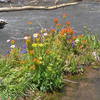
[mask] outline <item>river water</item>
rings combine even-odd
[[[73,26],[76,31],[77,32],[81,33],[83,29],[83,26],[88,26],[91,31],[99,35],[100,29],[100,3],[84,3],[84,2],[77,5],[71,6],[66,7],[57,9],[55,10],[32,10],[28,11],[28,10],[23,11],[9,12],[0,12],[0,18],[2,18],[8,21],[8,23],[5,27],[4,29],[0,29],[0,46],[5,47],[7,38],[8,39],[12,39],[21,40],[22,37],[26,35],[31,35],[35,32],[40,29],[41,26],[45,28],[49,27],[53,27],[53,22],[52,20],[56,17],[61,18],[61,16],[63,13],[67,13],[71,16],[67,19],[71,21]],[[33,23],[32,25],[26,24],[30,21],[34,22]]]

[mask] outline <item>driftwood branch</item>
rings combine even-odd
[[[64,82],[75,83],[75,84],[80,82],[73,81],[68,79],[63,79]]]
[[[67,6],[74,5],[78,4],[80,2],[74,2],[72,3],[65,3],[53,6],[30,6],[16,7],[6,7],[0,8],[0,12],[12,11],[16,11],[27,10],[51,10],[63,7]]]

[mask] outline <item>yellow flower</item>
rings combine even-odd
[[[33,43],[32,46],[35,47],[43,47],[45,45],[41,43]]]
[[[26,42],[25,40],[27,48],[28,50],[32,50],[32,45],[33,41],[31,36],[29,36],[27,40],[26,38]]]
[[[15,40],[11,40],[11,44],[15,44]]]
[[[45,46],[41,43],[37,45],[40,47],[42,47]]]
[[[40,38],[36,38],[36,40],[35,38],[36,42],[40,42]]]
[[[33,47],[37,47],[39,45],[37,43],[33,43],[32,45]]]

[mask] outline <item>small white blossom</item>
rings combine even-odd
[[[9,43],[11,40],[9,39],[5,42]]]
[[[93,52],[92,55],[96,57],[97,56],[96,52]]]
[[[98,52],[92,52],[92,54],[95,58],[96,60],[100,60],[100,58],[97,53]]]
[[[65,62],[65,66],[68,66],[70,63],[67,59]]]
[[[38,33],[34,33],[33,36],[33,38],[37,38],[38,37]]]
[[[12,49],[16,47],[15,45],[11,45],[10,48],[12,48]]]
[[[77,43],[81,40],[77,39],[76,38],[75,43]]]
[[[42,28],[40,32],[43,33],[47,31],[47,29],[46,28]]]
[[[25,36],[24,39],[27,40],[28,38],[28,36]]]
[[[49,34],[45,33],[42,35],[46,36]]]

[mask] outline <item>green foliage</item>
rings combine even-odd
[[[79,73],[79,69],[83,71],[83,69],[78,67],[81,65],[85,65],[90,64],[90,63],[99,61],[100,53],[100,41],[95,37],[97,36],[89,34],[89,31],[86,35],[80,34],[81,35],[76,35],[72,27],[70,22],[66,22],[64,25],[57,23],[59,22],[58,18],[54,19],[55,25],[55,29],[48,30],[44,29],[41,29],[41,32],[37,33],[34,33],[33,36],[27,36],[25,37],[25,41],[26,47],[24,48],[19,48],[15,47],[15,41],[13,40],[10,41],[11,47],[10,53],[5,56],[1,56],[0,63],[0,95],[2,99],[3,100],[7,100],[8,98],[12,100],[15,100],[21,97],[27,96],[29,92],[30,91],[34,91],[39,90],[44,92],[48,91],[51,92],[62,88],[64,84],[63,79],[63,72],[67,72],[73,74]]]

